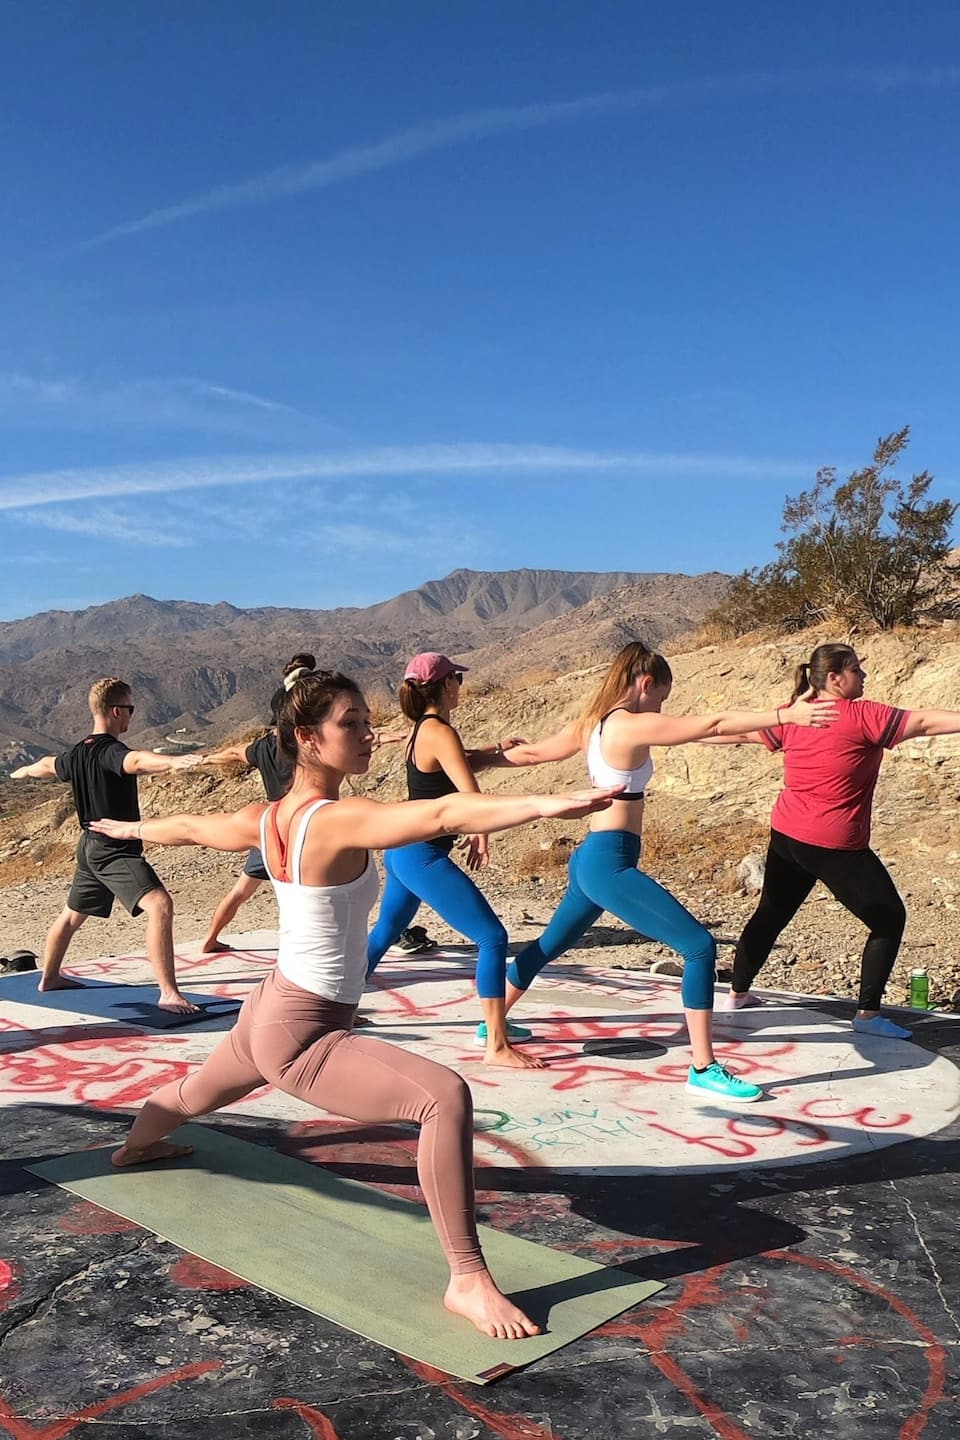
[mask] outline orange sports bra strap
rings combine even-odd
[[[282,882],[291,883],[287,868],[287,864],[289,853],[289,839],[293,829],[294,822],[298,815],[309,806],[315,804],[320,797],[312,796],[300,804],[291,815],[287,827],[287,841],[281,837],[277,821],[277,814],[281,801],[274,802],[270,810],[270,824],[275,842],[279,864],[277,872],[277,879]]]

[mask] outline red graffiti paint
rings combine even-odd
[[[272,1402],[273,1408],[280,1409],[291,1409],[299,1416],[310,1429],[316,1440],[339,1440],[338,1433],[329,1419],[321,1411],[299,1400],[284,1397],[276,1399]]]
[[[248,1282],[192,1254],[185,1254],[170,1266],[168,1274],[172,1283],[182,1288],[196,1290],[228,1291],[248,1287]]]
[[[222,1366],[220,1361],[207,1361],[187,1365],[121,1392],[104,1400],[82,1408],[51,1423],[35,1425],[16,1415],[4,1399],[0,1395],[0,1428],[16,1440],[61,1440],[79,1425],[142,1399],[148,1395],[203,1374],[221,1370]]]
[[[866,1106],[848,1111],[825,1114],[818,1113],[818,1107],[829,1106],[837,1103],[829,1097],[817,1097],[806,1102],[800,1107],[801,1113],[816,1119],[831,1121],[851,1120],[868,1129],[895,1129],[908,1124],[913,1119],[912,1114],[904,1112],[892,1119],[884,1120],[877,1118],[878,1112],[874,1107]]]
[[[473,1398],[473,1392],[465,1390],[455,1381],[442,1372],[427,1364],[405,1357],[401,1357],[408,1369],[420,1379],[440,1389],[463,1410],[477,1419],[493,1433],[503,1440],[561,1440],[553,1427],[545,1428],[526,1416],[499,1412],[492,1407]]]
[[[58,1220],[58,1226],[63,1232],[79,1235],[97,1235],[118,1234],[136,1230],[140,1228],[136,1223],[102,1208],[92,1202],[81,1200],[72,1205]]]
[[[0,1259],[0,1311],[4,1310],[16,1299],[19,1292],[19,1285],[15,1268],[8,1261]]]

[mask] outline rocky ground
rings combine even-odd
[[[644,866],[707,923],[720,942],[721,976],[732,960],[732,945],[757,899],[736,877],[745,855],[763,856],[768,815],[780,778],[780,762],[758,746],[686,747],[656,752],[657,772],[648,809]],[[904,1004],[911,969],[929,970],[932,1000],[944,1008],[960,1009],[960,736],[900,746],[885,762],[875,806],[874,845],[890,867],[908,907],[908,930],[887,998]],[[62,906],[76,834],[69,794],[55,783],[15,787],[4,782],[0,794],[0,955],[22,946],[40,951],[46,927]],[[673,658],[677,681],[670,708],[682,713],[711,711],[727,705],[763,705],[785,699],[793,664],[823,637],[809,635],[757,645],[708,646]],[[562,892],[567,854],[584,826],[542,823],[495,839],[482,884],[516,943],[536,938]],[[763,973],[762,984],[775,989],[848,997],[855,996],[863,929],[819,887],[787,931]],[[863,641],[869,694],[902,705],[954,708],[960,688],[960,640],[919,633]],[[459,723],[467,741],[488,741],[512,734],[541,737],[573,716],[598,672],[590,671],[501,688],[465,698]],[[171,849],[150,855],[175,897],[179,941],[197,939],[241,864],[236,857],[205,851]],[[259,797],[257,777],[199,773],[140,782],[144,814],[232,809]],[[638,939],[611,917],[604,917],[568,960],[641,968],[669,958],[669,951]],[[141,948],[144,925],[120,912],[108,922],[89,920],[70,951],[76,959]],[[579,761],[524,772],[490,771],[482,783],[489,789],[563,788],[583,780]],[[358,789],[388,800],[402,793],[402,753],[397,746],[383,749]],[[237,917],[238,930],[271,927],[275,920],[274,899],[265,885]],[[456,938],[425,909],[420,918],[440,940]]]

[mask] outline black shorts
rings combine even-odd
[[[268,881],[270,877],[265,867],[261,851],[257,848],[252,848],[249,853],[245,862],[242,873],[250,878],[260,881]]]
[[[77,913],[98,918],[110,917],[115,897],[119,900],[133,917],[141,913],[139,902],[146,893],[163,886],[157,874],[143,856],[106,843],[98,835],[83,833],[77,847],[75,872],[67,898],[67,906]]]

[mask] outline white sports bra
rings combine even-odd
[[[300,882],[300,863],[307,831],[314,815],[331,800],[319,799],[307,806],[288,857],[280,841],[280,856],[284,874],[279,877],[271,871],[267,848],[267,824],[276,820],[276,804],[264,811],[260,823],[260,846],[264,864],[275,891],[279,914],[278,969],[286,978],[304,990],[341,1004],[358,1004],[366,982],[368,917],[379,890],[378,874],[369,856],[362,875],[345,884],[329,886],[307,886]]]
[[[587,766],[591,785],[601,788],[621,784],[625,786],[624,792],[617,798],[623,801],[643,799],[645,790],[654,772],[653,761],[649,756],[643,764],[631,770],[621,770],[610,765],[603,757],[601,739],[604,723],[613,710],[599,720],[591,733],[587,749]]]

